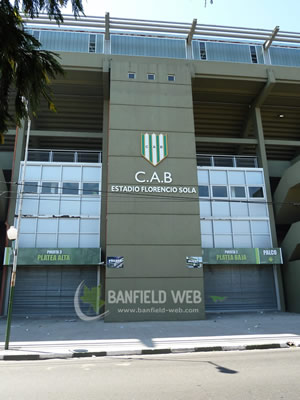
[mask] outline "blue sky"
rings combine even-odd
[[[100,16],[104,16],[105,12],[110,12],[111,17],[146,19],[180,22],[192,22],[193,18],[197,18],[198,22],[202,24],[234,26],[271,29],[278,25],[281,31],[285,31],[300,32],[300,0],[214,0],[214,4],[210,5],[208,0],[206,9],[204,6],[204,0],[184,0],[180,1],[168,0],[132,0],[128,1],[120,0],[83,0],[86,15]]]

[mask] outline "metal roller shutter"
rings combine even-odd
[[[269,310],[277,310],[277,305],[273,269],[272,265],[262,265],[258,266],[248,265],[209,265],[204,268],[205,299],[206,311],[234,311]]]
[[[72,267],[68,266],[30,267],[18,267],[13,308],[13,315],[41,315],[64,316],[75,316],[74,305],[74,296],[76,289],[83,279],[89,288],[97,286],[97,267]],[[82,304],[82,311],[87,313],[89,306]]]

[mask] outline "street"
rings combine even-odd
[[[300,386],[299,374],[300,368],[300,348],[295,348],[288,349],[198,353],[175,354],[151,356],[133,356],[71,359],[67,360],[30,361],[0,362],[0,378],[1,398],[7,400],[75,400],[79,399],[132,400],[182,400],[197,399],[214,400],[218,399],[225,400],[246,400],[251,399],[276,400],[283,399],[294,400],[299,399]]]

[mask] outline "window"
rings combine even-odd
[[[261,187],[256,186],[252,186],[248,188],[249,190],[249,196],[252,198],[262,198],[264,197],[263,188]]]
[[[207,59],[206,54],[206,47],[204,42],[200,42],[200,58],[201,60],[205,60]]]
[[[83,183],[83,195],[99,195],[99,184],[97,183]]]
[[[213,197],[227,197],[227,187],[225,186],[212,186],[212,191]]]
[[[250,51],[252,63],[258,63],[256,50],[255,46],[250,46]]]
[[[200,185],[202,186],[198,186],[199,193],[199,197],[209,197],[209,190],[208,186],[204,186]]]
[[[169,82],[174,82],[175,80],[175,75],[171,74],[170,75],[169,73],[167,78]]]
[[[96,35],[94,34],[90,34],[89,39],[89,53],[95,53],[96,51]]]
[[[150,80],[155,80],[155,74],[153,73],[148,73],[147,75],[147,79]]]
[[[37,193],[38,191],[38,182],[32,182],[26,181],[28,182],[24,182],[24,193]]]
[[[40,40],[40,31],[34,30],[33,29],[32,35],[33,35],[35,39]]]
[[[231,186],[231,197],[238,198],[246,198],[245,187],[239,186]]]
[[[136,76],[135,72],[128,72],[128,78],[131,79],[135,79],[136,77]]]
[[[42,194],[57,194],[58,192],[58,182],[42,182]]]
[[[79,184],[77,183],[69,183],[65,182],[63,183],[62,194],[67,194],[76,195],[78,194]]]

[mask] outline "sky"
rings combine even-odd
[[[179,22],[192,22],[195,17],[200,24],[233,26],[238,27],[273,29],[279,24],[281,31],[300,32],[300,0],[213,0],[213,5],[207,0],[207,6],[204,7],[205,0],[184,0],[180,1],[168,0],[132,0],[128,1],[120,0],[82,0],[86,16],[104,16],[106,12],[109,12],[111,17],[139,19]],[[71,9],[69,8],[65,13],[69,13]]]

